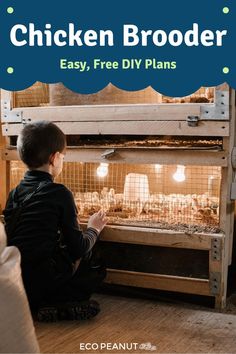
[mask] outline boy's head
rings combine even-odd
[[[50,122],[46,121],[37,122],[25,125],[18,138],[17,143],[17,148],[21,159],[27,166],[30,170],[38,169],[42,168],[46,166],[50,166],[50,172],[56,177],[60,173],[62,169],[63,161],[66,145],[66,138],[63,132],[54,124]]]

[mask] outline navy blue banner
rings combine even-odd
[[[93,93],[105,88],[109,82],[122,89],[134,91],[150,86],[162,94],[170,96],[184,96],[196,91],[200,86],[213,86],[226,82],[232,87],[236,89],[236,6],[235,1],[223,0],[205,0],[191,1],[187,0],[169,1],[150,0],[139,2],[133,0],[112,2],[104,0],[87,2],[78,0],[59,1],[45,0],[36,1],[18,0],[2,0],[0,7],[0,87],[7,90],[21,90],[33,85],[35,81],[50,83],[62,82],[71,90],[81,93]]]

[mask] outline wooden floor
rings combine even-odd
[[[102,311],[96,318],[89,321],[81,322],[66,322],[51,324],[35,323],[36,331],[42,353],[165,353],[236,353],[236,306],[231,304],[224,313],[219,313],[214,310],[190,305],[166,303],[149,300],[126,298],[98,294],[93,297],[101,303]],[[139,349],[143,343],[151,343],[152,350]],[[119,350],[115,349],[119,343],[124,346]],[[90,350],[89,345],[94,343],[94,350]],[[101,350],[102,343],[109,346]],[[82,346],[88,344],[87,350]],[[132,350],[128,350],[133,346]]]

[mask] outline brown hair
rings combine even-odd
[[[63,132],[54,124],[50,122],[46,121],[40,121],[38,122],[32,123],[25,125],[18,138],[17,143],[17,147],[21,160],[31,169],[40,167],[48,163],[51,155],[57,152],[63,152],[66,147],[66,138]]]

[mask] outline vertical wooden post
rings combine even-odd
[[[10,173],[10,163],[7,161],[2,161],[0,158],[0,213],[1,215],[3,210],[4,210],[7,198],[9,193],[10,187],[10,182],[9,184],[10,178],[9,179]]]
[[[236,145],[236,97],[235,90],[231,89],[230,102],[230,112],[231,116],[230,127],[230,143],[229,141],[230,156],[231,158],[232,151],[233,149]],[[231,230],[230,228],[229,249],[229,262],[228,264],[230,265],[232,261],[233,241],[234,231],[235,211],[235,201],[231,201],[229,209],[230,213],[230,224]],[[232,159],[230,159],[230,178],[231,178],[233,182],[235,178],[235,172],[232,167],[232,162],[231,164]],[[231,189],[231,184],[230,187]],[[229,198],[230,200],[230,195]]]
[[[232,257],[233,237],[234,225],[234,213],[235,203],[231,201],[230,196],[231,186],[233,179],[234,174],[231,161],[231,156],[232,150],[235,145],[236,138],[235,137],[236,129],[235,106],[235,91],[231,89],[230,92],[230,138],[224,138],[223,143],[224,148],[229,158],[229,164],[227,168],[222,168],[222,181],[221,185],[220,208],[220,226],[225,233],[225,241],[221,251],[221,267],[220,271],[221,275],[220,294],[216,298],[216,307],[221,308],[225,307],[226,303],[227,288],[228,272],[228,267],[231,263]]]
[[[1,214],[5,206],[10,187],[10,163],[2,159],[2,153],[6,143],[5,139],[2,135],[2,131],[0,126],[0,212]],[[2,99],[1,101],[2,103],[0,107],[0,117],[2,113],[2,108],[3,104]],[[1,99],[2,97],[1,93],[0,91]]]

